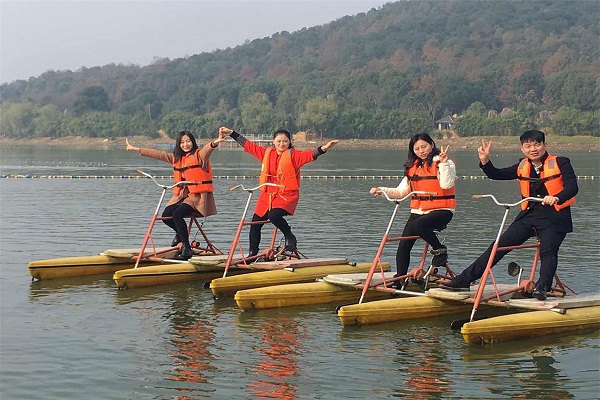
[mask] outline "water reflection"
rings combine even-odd
[[[246,389],[254,398],[298,399],[298,388],[289,380],[299,372],[297,360],[301,352],[306,333],[303,326],[293,319],[289,318],[274,318],[262,321],[260,338],[261,342],[256,350],[260,355],[260,359],[254,368],[254,375]]]
[[[166,379],[171,381],[189,384],[196,384],[191,388],[187,388],[181,387],[177,390],[184,393],[177,396],[180,400],[196,398],[189,395],[200,390],[197,384],[205,384],[209,382],[211,375],[209,374],[217,369],[210,364],[214,361],[214,355],[210,352],[211,343],[215,337],[214,326],[211,322],[205,319],[196,320],[183,314],[172,317],[173,328],[174,332],[171,336],[170,340],[176,351],[169,355],[174,359],[174,363],[172,367],[173,371]]]
[[[447,347],[441,330],[421,327],[415,329],[408,337],[398,341],[396,348],[403,362],[399,363],[398,371],[400,376],[405,378],[402,388],[394,395],[402,398],[421,399],[439,399],[446,398],[452,394],[453,381],[448,378],[452,376],[447,354]]]
[[[47,297],[49,298],[45,300],[47,304],[53,304],[59,301],[59,297],[65,297],[70,293],[87,292],[95,288],[99,288],[103,290],[110,289],[112,284],[111,275],[105,274],[101,275],[75,277],[37,281],[31,281],[29,287],[29,300],[33,302],[38,301],[42,301]]]
[[[589,387],[590,392],[597,394],[597,389],[587,381],[575,378],[595,363],[597,369],[600,365],[600,361],[597,340],[590,338],[589,334],[582,333],[534,338],[485,346],[468,346],[463,349],[462,360],[469,365],[469,370],[477,372],[461,373],[460,380],[477,380],[482,390],[503,398],[546,399],[569,399],[577,397],[570,389],[577,390],[580,394],[582,388]],[[566,352],[575,352],[578,362],[582,363],[581,371],[568,364],[562,365],[556,358]],[[502,371],[500,379],[498,379],[498,371]],[[597,360],[589,362],[589,358]]]
[[[246,359],[250,360],[247,377],[246,391],[251,398],[264,399],[295,399],[299,397],[299,389],[296,382],[300,372],[298,361],[304,353],[308,327],[298,318],[291,318],[280,313],[253,313],[243,312],[237,316],[239,328],[244,332],[245,340],[253,343],[253,353],[244,355]]]

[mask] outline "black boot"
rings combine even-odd
[[[183,244],[179,254],[177,255],[176,259],[181,260],[188,260],[193,256],[193,252],[189,243],[187,244]]]
[[[171,247],[175,247],[176,246],[180,243],[181,243],[181,240],[178,234],[176,234],[171,243]]]
[[[430,252],[433,256],[431,263],[434,267],[444,266],[446,264],[448,260],[447,253],[447,247],[444,245],[438,249],[432,250]]]
[[[448,282],[440,285],[440,288],[453,291],[461,292],[470,290],[470,283],[465,283],[461,281],[459,277],[454,277]]]
[[[297,240],[295,236],[295,235],[290,232],[285,238],[285,244],[284,251],[291,251],[296,250],[297,246]]]
[[[546,289],[540,286],[536,286],[536,287],[533,292],[532,296],[538,300],[541,301],[545,301],[547,298],[547,293]]]
[[[253,257],[257,255],[259,251],[258,249],[250,249],[247,258],[249,258]],[[246,264],[251,264],[257,261],[258,258],[253,258],[246,261]]]
[[[400,277],[402,275],[396,274],[393,277],[394,281],[387,284],[387,285],[388,288],[392,288],[397,290],[401,290],[403,286],[404,286],[406,282],[405,278],[398,279],[399,275]]]

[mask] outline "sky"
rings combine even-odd
[[[129,0],[105,1],[54,1],[0,0],[0,83],[9,83],[16,80],[36,77],[49,70],[76,70],[114,63],[121,64],[150,65],[157,57],[174,59],[244,44],[246,40],[268,37],[280,31],[294,32],[306,28],[321,25],[348,15],[355,15],[386,4],[393,0],[325,0],[295,1],[289,0],[267,1],[254,0],[172,1]]]

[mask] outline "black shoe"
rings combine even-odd
[[[181,241],[178,235],[179,234],[176,234],[171,243],[171,247],[176,247],[180,242],[181,244]]]
[[[253,263],[257,261],[259,259],[255,256],[258,254],[258,249],[256,250],[250,250],[248,255],[247,256],[245,261],[248,265]],[[256,257],[254,258],[250,259],[252,257]]]
[[[283,250],[284,251],[291,251],[296,250],[297,246],[297,240],[294,234],[290,233],[289,235],[285,237],[285,246]]]
[[[461,292],[465,292],[470,290],[470,284],[468,283],[464,283],[455,278],[454,278],[449,282],[444,284],[440,284],[440,288],[453,291]]]
[[[399,275],[397,275],[397,274],[393,276],[394,281],[390,282],[386,282],[386,287],[398,290],[401,290],[402,288],[405,284],[406,280],[404,279],[397,279]]]
[[[419,287],[421,289],[419,290],[425,291],[426,285],[426,284],[424,280],[410,279],[410,283],[411,283]]]
[[[188,260],[193,256],[193,252],[190,245],[189,244],[186,246],[182,246],[182,248],[180,252],[175,258],[175,259],[182,260]]]
[[[530,299],[533,298],[533,294],[531,293],[529,293],[525,291],[523,291],[522,293],[521,291],[521,296],[524,298]]]
[[[547,298],[547,294],[546,290],[540,287],[536,287],[533,292],[533,297],[540,301],[545,301]]]
[[[438,249],[432,250],[429,252],[434,256],[432,259],[431,263],[434,267],[445,266],[448,260],[447,253],[447,247],[443,245],[442,246],[442,247]]]

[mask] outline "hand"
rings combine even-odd
[[[544,197],[542,201],[542,205],[548,205],[552,206],[558,203],[560,199],[557,197],[548,195]]]
[[[378,196],[381,195],[381,191],[378,187],[374,187],[370,189],[370,194],[374,196]]]
[[[325,144],[326,145],[321,146],[321,149],[324,151],[326,151],[331,148],[335,146],[339,141],[340,140],[332,140]]]
[[[447,162],[448,160],[448,156],[447,152],[449,148],[449,144],[445,149],[443,148],[445,147],[441,146],[439,156],[439,161],[443,163]]]
[[[485,140],[482,139],[482,146],[478,148],[478,155],[482,165],[486,165],[489,161],[489,156],[492,143],[491,139],[487,145],[486,146]]]
[[[125,140],[126,146],[126,150],[128,151],[132,150],[133,151],[138,151],[139,149],[139,148],[134,146],[130,144],[127,138]]]
[[[232,129],[225,127],[220,127],[219,130],[219,135],[230,135],[233,131]]]
[[[220,127],[219,132],[219,136],[211,142],[215,145],[217,145],[227,139],[227,135],[223,132],[222,131]]]

